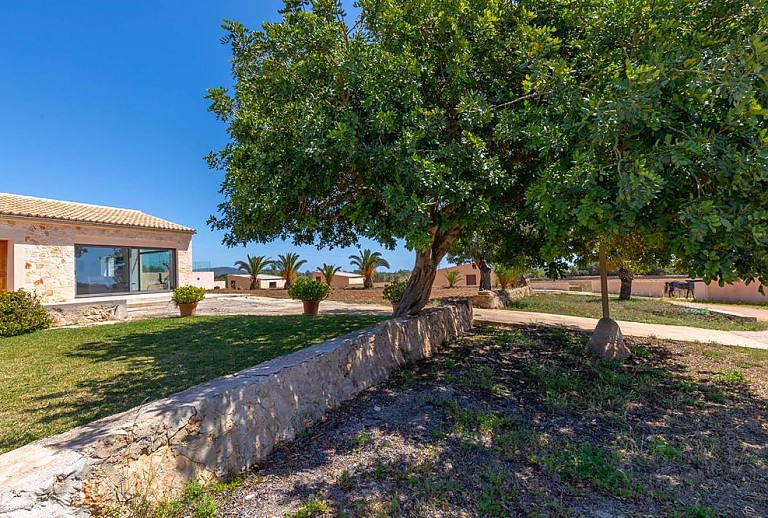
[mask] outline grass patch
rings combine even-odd
[[[0,454],[30,442],[163,397],[201,383],[301,349],[308,346],[378,322],[382,317],[367,315],[330,315],[310,319],[300,316],[258,317],[254,316],[219,316],[188,319],[171,318],[137,321],[105,326],[41,331],[26,335],[0,339],[0,377],[3,381],[0,397]]]
[[[533,456],[532,461],[540,465],[544,470],[556,473],[568,480],[575,483],[586,481],[597,489],[622,497],[631,497],[642,491],[631,475],[619,469],[616,455],[599,447],[589,444],[576,444],[567,442],[560,447],[552,448],[541,457]]]
[[[768,326],[763,322],[742,322],[730,319],[724,315],[701,309],[692,310],[683,306],[671,304],[662,299],[642,299],[638,298],[627,301],[619,302],[617,297],[610,297],[610,310],[612,318],[618,320],[669,325],[674,325],[723,330],[765,330]],[[509,308],[514,310],[594,318],[601,318],[601,300],[600,296],[556,294],[539,294],[534,296],[514,300]]]

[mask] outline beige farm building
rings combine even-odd
[[[193,283],[191,240],[195,230],[134,210],[0,193],[0,290],[24,289],[40,296],[43,302],[60,302],[117,295],[125,298],[150,292],[169,292],[176,286]]]
[[[452,266],[444,268],[438,269],[433,284],[434,288],[448,287],[449,283],[445,274],[450,271],[459,271],[460,275],[460,279],[456,282],[455,287],[479,287],[480,281],[480,271],[475,264],[463,264],[465,265]],[[493,270],[491,273],[491,281],[492,285],[498,284],[498,280]]]
[[[283,289],[285,286],[285,280],[279,276],[264,274],[258,274],[257,279],[257,289]],[[228,274],[226,277],[226,285],[228,289],[242,290],[246,290],[250,289],[251,281],[251,276],[247,274]]]
[[[331,283],[332,288],[364,288],[364,277],[360,274],[340,271],[335,273]],[[312,275],[315,280],[322,282],[324,282],[324,277],[321,271],[315,271]]]

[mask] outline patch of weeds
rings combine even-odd
[[[361,429],[351,441],[351,445],[355,448],[362,448],[372,443],[373,441],[373,436],[367,429]]]
[[[722,360],[725,356],[724,352],[719,350],[711,349],[705,349],[700,353],[706,357],[715,360]]]
[[[503,473],[498,473],[489,471],[484,474],[484,482],[477,509],[479,515],[483,516],[500,517],[505,517],[510,515],[507,503],[515,497],[516,492],[510,489],[511,483],[509,476]]]
[[[286,518],[311,518],[320,516],[331,511],[330,507],[326,502],[313,498],[298,508],[296,512],[292,513],[287,513],[283,516]]]
[[[147,515],[154,515],[155,518],[179,518],[183,517],[202,518],[212,518],[216,516],[218,509],[218,505],[209,488],[202,486],[196,479],[187,484],[178,500],[163,503],[158,506],[154,512]]]
[[[444,367],[447,369],[453,369],[457,366],[457,362],[454,360],[450,358],[446,358],[443,363]]]
[[[679,513],[676,513],[676,516],[687,518],[713,518],[719,515],[710,507],[700,503],[681,509]]]
[[[728,370],[716,375],[712,378],[715,382],[727,385],[742,385],[747,383],[743,373],[737,370]]]
[[[221,482],[215,482],[205,487],[214,493],[221,493],[235,490],[239,488],[244,484],[245,480],[245,474],[240,474],[231,477]]]
[[[415,374],[413,370],[409,369],[401,372],[400,376],[401,384],[402,388],[407,388],[412,385],[415,380]]]
[[[653,357],[653,353],[645,347],[641,346],[629,346],[630,351],[635,357],[645,359],[649,359]]]
[[[618,462],[615,454],[607,452],[603,449],[589,444],[576,444],[568,442],[563,447],[554,449],[539,456],[532,456],[530,460],[539,465],[546,471],[557,473],[571,482],[587,481],[594,487],[618,496],[630,497],[640,492],[640,487],[630,474],[624,472],[617,466]]]
[[[496,382],[496,376],[492,367],[484,364],[473,365],[469,373],[468,384],[475,387],[495,393],[499,390],[499,388]]]
[[[706,393],[706,400],[709,402],[719,404],[724,404],[726,400],[724,393],[718,390],[711,390]]]
[[[520,454],[527,454],[538,449],[541,443],[540,433],[536,430],[524,427],[514,429],[504,432],[496,437],[494,446],[507,458],[511,459]]]
[[[449,415],[454,420],[453,431],[459,435],[464,437],[473,436],[477,434],[486,435],[496,435],[507,429],[511,428],[513,424],[513,420],[508,416],[498,413],[463,410],[458,402],[454,399],[450,399],[439,402],[439,404]]]
[[[654,456],[670,460],[680,459],[682,456],[682,451],[670,443],[660,436],[652,436],[648,438],[647,443],[649,453]]]
[[[346,492],[353,490],[354,484],[352,478],[348,470],[343,470],[341,474],[337,477],[337,484],[339,488]]]
[[[533,377],[537,382],[545,391],[545,400],[552,407],[560,410],[571,408],[576,400],[581,400],[587,391],[585,381],[581,373],[576,371],[567,371],[561,370],[557,365],[541,365],[533,364],[531,370]]]

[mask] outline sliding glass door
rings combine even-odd
[[[77,287],[76,292],[77,296],[87,295],[127,293],[172,290],[175,286],[175,254],[173,250],[165,249],[148,249],[124,247],[114,247],[83,245],[75,245],[75,270]]]

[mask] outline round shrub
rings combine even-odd
[[[304,277],[302,277],[293,282],[288,288],[288,294],[293,299],[299,299],[305,301],[319,301],[323,300],[329,296],[332,290],[331,286],[322,282]]]
[[[39,298],[21,289],[17,291],[0,292],[0,336],[6,337],[19,335],[50,327],[51,319],[46,309],[41,306]]]
[[[197,286],[186,285],[174,289],[172,297],[172,301],[176,303],[176,305],[197,303],[205,298],[205,289]]]
[[[383,298],[392,302],[399,302],[402,298],[404,294],[407,283],[406,281],[394,281],[384,287],[383,292]]]

